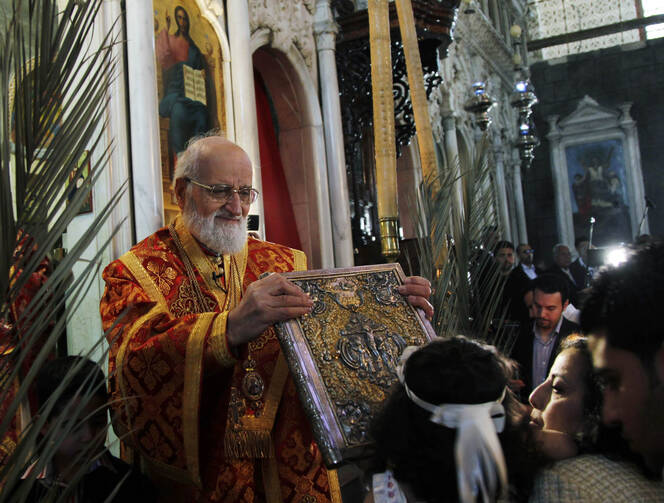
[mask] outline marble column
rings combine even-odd
[[[513,162],[513,175],[512,179],[513,183],[513,190],[518,228],[518,236],[521,243],[528,243],[527,225],[522,183],[521,168],[521,164],[517,154]]]
[[[489,16],[492,22],[494,27],[498,33],[502,36],[503,35],[501,27],[500,13],[497,0],[490,0],[489,9]]]
[[[462,218],[464,213],[464,202],[463,185],[459,175],[459,152],[457,140],[456,123],[456,117],[451,113],[444,116],[442,120],[444,132],[444,137],[445,155],[449,169],[454,169],[457,179],[455,186],[454,194],[455,198],[453,206],[456,210],[459,217]]]
[[[127,62],[131,132],[132,183],[134,214],[135,237],[139,241],[150,235],[163,225],[164,219],[159,135],[158,106],[153,25],[154,21],[152,1],[133,1],[126,3],[127,52],[130,56]]]
[[[625,151],[628,162],[627,165],[631,167],[627,171],[626,178],[628,190],[631,192],[630,215],[633,238],[641,234],[647,234],[650,232],[646,209],[646,196],[641,167],[641,158],[636,123],[631,117],[630,111],[632,104],[628,102],[620,105],[621,115],[618,124],[625,134]]]
[[[314,29],[318,54],[325,141],[327,164],[327,172],[330,200],[334,202],[330,207],[332,222],[332,234],[334,246],[334,261],[336,267],[350,267],[354,265],[349,196],[347,182],[343,135],[335,54],[335,41],[338,28],[333,19],[328,0],[318,0],[316,8]]]
[[[495,165],[495,189],[497,197],[498,215],[499,221],[503,231],[503,238],[511,241],[511,231],[510,226],[508,205],[507,200],[504,167],[504,155],[502,143],[499,139],[494,139],[493,148],[492,147]]]
[[[115,78],[110,83],[108,90],[108,98],[106,136],[107,145],[113,146],[108,169],[108,189],[105,194],[107,199],[120,190],[129,179],[129,168],[130,164],[128,131],[126,126],[127,122],[126,94],[124,66],[124,52],[122,44],[116,44],[112,49],[113,57],[116,62],[114,69]],[[112,240],[111,260],[117,259],[132,246],[132,231],[131,210],[129,192],[130,188],[126,187],[125,193],[112,212],[110,219],[110,229],[119,228]],[[121,0],[105,0],[102,6],[102,19],[103,33],[108,33],[112,30],[118,41],[123,39],[122,23],[116,21],[122,18]]]
[[[262,193],[261,167],[258,137],[257,116],[255,94],[248,5],[247,0],[228,0],[226,5],[228,18],[228,34],[231,58],[232,87],[235,142],[244,149],[251,161],[253,168],[253,186]],[[258,215],[259,223],[258,231],[261,237],[265,237],[263,201],[260,196],[252,205],[250,211],[251,215]]]
[[[505,165],[504,169],[505,173],[506,192],[509,214],[509,218],[511,233],[511,238],[513,243],[516,247],[520,241],[520,236],[518,232],[518,224],[516,206],[513,187],[514,187],[514,175],[511,163],[509,161],[509,157],[507,157],[505,161]]]
[[[562,134],[558,125],[558,115],[547,116],[550,132],[546,135],[550,145],[550,157],[552,170],[556,209],[556,217],[558,236],[558,242],[564,243],[572,249],[575,238],[571,208],[571,199],[567,175],[564,169],[565,163],[563,157],[564,153],[562,148],[560,148]]]
[[[486,16],[488,19],[489,17],[489,0],[478,0],[479,4],[480,2],[480,7],[483,12]]]

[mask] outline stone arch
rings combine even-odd
[[[272,41],[270,30],[260,28],[252,37],[253,67],[261,76],[272,99],[279,126],[278,137],[279,149],[284,167],[284,172],[292,203],[298,232],[303,250],[308,255],[310,268],[329,268],[334,266],[326,162],[322,117],[316,89],[304,59],[292,43],[285,51],[267,45]]]

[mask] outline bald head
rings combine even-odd
[[[173,180],[175,185],[181,177],[200,181],[208,175],[213,175],[217,172],[231,171],[238,168],[248,173],[250,177],[252,172],[249,158],[242,148],[231,141],[220,136],[205,136],[191,139],[185,151],[179,154]]]
[[[202,243],[212,250],[219,253],[236,253],[241,251],[246,241],[246,224],[248,212],[256,193],[252,188],[252,170],[251,163],[247,155],[239,146],[224,138],[217,136],[208,136],[192,141],[187,148],[178,158],[175,180],[175,192],[178,205],[182,211],[183,222],[189,231]]]

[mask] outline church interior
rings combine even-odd
[[[664,14],[662,0],[93,0],[98,6],[81,38],[66,43],[83,48],[66,92],[20,86],[47,53],[39,51],[21,67],[7,49],[3,60],[2,135],[3,216],[13,223],[3,231],[0,289],[16,294],[17,266],[38,268],[18,243],[41,228],[47,231],[48,260],[66,265],[70,279],[54,278],[50,292],[62,300],[56,307],[64,315],[43,321],[59,333],[50,350],[59,355],[84,355],[105,363],[107,350],[98,305],[106,293],[101,271],[137,243],[175,221],[181,211],[176,189],[178,160],[190,139],[213,130],[242,148],[251,162],[254,189],[259,193],[248,212],[249,231],[255,237],[304,252],[309,269],[323,270],[399,262],[406,276],[426,276],[432,282],[444,275],[443,258],[461,252],[464,239],[475,252],[492,254],[497,241],[529,247],[538,271],[550,268],[561,243],[578,259],[578,242],[588,241],[598,268],[618,249],[664,236]],[[60,116],[43,136],[33,137],[13,119],[47,96],[44,115]],[[70,123],[81,129],[77,161],[48,154]],[[339,472],[345,502],[360,501],[357,467]],[[31,188],[48,162],[73,162],[74,170]],[[71,95],[81,100],[88,93],[102,104],[79,113],[67,107]],[[77,16],[75,1],[53,0],[58,16]],[[3,26],[14,26],[10,12],[22,2],[1,0]],[[440,249],[422,258],[422,241],[438,232]],[[110,432],[108,443],[118,456],[117,436]],[[437,217],[444,223],[442,231],[430,222]],[[96,47],[104,48],[104,56],[92,57]],[[84,86],[89,79],[99,81],[98,88]],[[3,358],[13,351],[1,344]],[[6,305],[0,320],[10,319]],[[34,168],[19,172],[25,161]],[[10,28],[1,43],[9,44]],[[52,191],[52,199],[36,197]]]
[[[593,243],[600,247],[630,243],[640,234],[663,235],[658,223],[664,195],[659,167],[662,120],[661,6],[656,1],[518,1],[474,0],[470,1],[412,1],[437,173],[446,173],[472,164],[480,138],[485,136],[492,203],[485,225],[499,225],[501,239],[533,246],[537,265],[550,266],[554,244],[566,243],[575,255],[574,238],[590,233],[590,216],[595,218]],[[191,1],[182,3],[190,18],[192,39],[204,54],[208,113],[206,129],[215,128],[244,148],[253,163],[255,185],[261,195],[251,207],[253,228],[262,238],[304,250],[310,268],[321,269],[386,262],[381,247],[371,93],[370,34],[366,1]],[[94,184],[92,211],[76,217],[62,237],[65,251],[123,184],[129,184],[114,210],[110,223],[83,254],[88,261],[99,252],[102,265],[174,218],[178,211],[170,185],[176,156],[169,133],[169,118],[161,114],[165,91],[158,39],[178,2],[108,2],[97,18],[101,28],[121,29],[127,43],[114,49],[116,78],[109,84],[105,142],[113,147],[107,172]],[[406,267],[405,254],[413,255],[419,232],[413,201],[426,174],[421,157],[396,9],[390,2],[392,86],[394,96],[396,177],[393,186],[399,260]],[[79,309],[68,325],[68,348],[74,352],[90,346],[89,326],[100,326],[94,315],[95,296],[90,294],[89,309]],[[610,163],[594,177],[583,165],[588,157]],[[108,248],[101,250],[112,229],[119,224]],[[101,297],[102,287],[98,281],[90,286]],[[454,204],[464,205],[460,194]]]

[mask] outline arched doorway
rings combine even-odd
[[[279,120],[273,105],[273,101],[259,72],[254,72],[257,118],[263,199],[266,240],[286,245],[293,248],[301,249],[301,243],[296,224],[290,195],[285,176],[277,138],[279,131]]]
[[[276,144],[270,157],[274,161],[274,154],[278,152],[282,167],[282,176],[275,169],[268,167],[268,177],[262,175],[266,225],[266,236],[269,240],[273,234],[268,227],[271,217],[268,212],[278,214],[292,212],[294,223],[302,249],[310,259],[310,268],[333,267],[334,262],[331,237],[324,140],[322,122],[316,89],[306,66],[294,47],[288,54],[263,45],[253,53],[253,64],[256,75],[257,109],[259,123],[269,127],[267,117],[272,124]],[[268,152],[266,145],[261,144],[261,171],[263,171],[263,158]],[[259,92],[264,92],[268,103],[259,104]],[[283,197],[286,186],[290,200],[290,211]],[[277,233],[281,236],[285,235],[282,223]],[[283,176],[281,185],[277,180]],[[258,89],[259,80],[263,88]],[[298,55],[301,61],[297,67]]]

